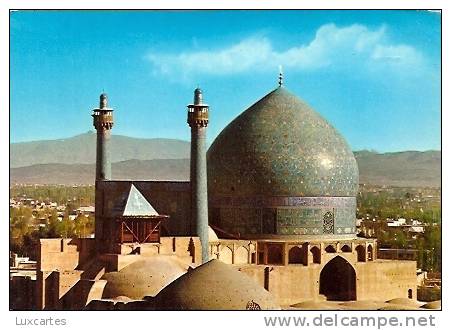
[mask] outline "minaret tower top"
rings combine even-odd
[[[108,107],[108,98],[107,94],[103,93],[100,96],[99,108],[93,109],[92,118],[93,116],[93,124],[96,130],[103,129],[108,130],[112,128],[114,123],[113,118],[113,109]]]
[[[102,93],[100,96],[99,108],[102,109],[108,109],[108,97],[106,93]]]
[[[188,104],[188,115],[187,122],[190,127],[205,127],[208,125],[209,115],[209,106],[203,103],[203,97],[201,88],[196,88],[194,92],[194,100],[193,104]]]
[[[194,105],[202,105],[203,101],[203,99],[202,90],[200,88],[196,88],[194,92]]]

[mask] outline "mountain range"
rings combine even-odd
[[[96,133],[91,131],[86,133],[65,139],[49,140],[15,143],[10,144],[10,167],[14,168],[40,164],[94,164],[96,155]],[[118,135],[112,135],[111,140],[111,162],[119,162],[132,159],[144,160],[161,159],[178,159],[189,158],[190,146],[190,142],[174,139],[141,139]]]
[[[90,132],[65,139],[14,143],[10,143],[10,176],[11,184],[93,184],[95,173],[95,158],[96,136],[94,132]],[[173,139],[140,139],[117,135],[112,135],[111,147],[112,151],[112,171],[113,179],[136,180],[189,180],[189,162],[190,142]],[[354,152],[359,166],[360,182],[378,185],[418,187],[424,186],[431,187],[441,187],[441,151],[408,151],[389,153],[379,153],[365,150]]]

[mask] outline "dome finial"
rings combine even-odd
[[[279,87],[282,87],[283,83],[283,76],[282,65],[279,65],[279,82],[278,80]]]

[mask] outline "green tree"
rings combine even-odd
[[[80,214],[77,217],[74,221],[74,231],[76,236],[79,237],[87,237],[93,233],[94,227],[93,217],[89,216],[89,217]]]
[[[47,238],[57,238],[62,237],[61,234],[61,224],[58,218],[58,216],[56,210],[52,210],[50,215],[48,219],[48,223],[47,230],[46,234]]]
[[[71,238],[76,237],[75,232],[75,227],[73,221],[66,217],[65,216],[61,222],[60,229],[60,233],[61,237],[66,238]]]

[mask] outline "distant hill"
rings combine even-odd
[[[93,131],[65,139],[36,141],[30,142],[14,143],[10,144],[10,167],[14,168],[28,166],[38,164],[91,164],[95,163],[96,142],[96,135]],[[141,160],[164,159],[178,159],[189,158],[189,154],[190,146],[189,142],[175,139],[140,139],[117,135],[112,135],[111,148],[112,162],[118,162],[133,159]]]
[[[10,158],[11,166],[11,183],[48,184],[93,184],[95,172],[95,153],[96,137],[95,133],[91,132],[66,139],[20,143],[11,144]],[[111,144],[113,166],[112,171],[113,179],[150,180],[189,180],[189,158],[190,142],[172,139],[139,139],[122,136],[113,135]],[[360,177],[360,182],[379,185],[404,186],[422,186],[439,187],[441,183],[441,151],[410,151],[390,153],[379,153],[367,151],[356,151],[355,155],[359,165]]]
[[[15,168],[11,168],[10,177],[12,184],[65,184],[69,185],[78,184],[94,184],[95,176],[95,164],[45,164],[43,165],[33,165],[25,167]],[[145,161],[139,160],[128,160],[112,164],[112,173],[113,179],[130,180],[181,180],[179,181],[189,180],[189,159],[166,159],[164,160],[149,160]]]
[[[381,185],[402,186],[418,186],[441,187],[441,151],[427,151],[423,152],[415,151],[409,151],[389,153],[378,153],[367,151],[354,152],[359,166],[360,178],[360,183],[369,183]]]

